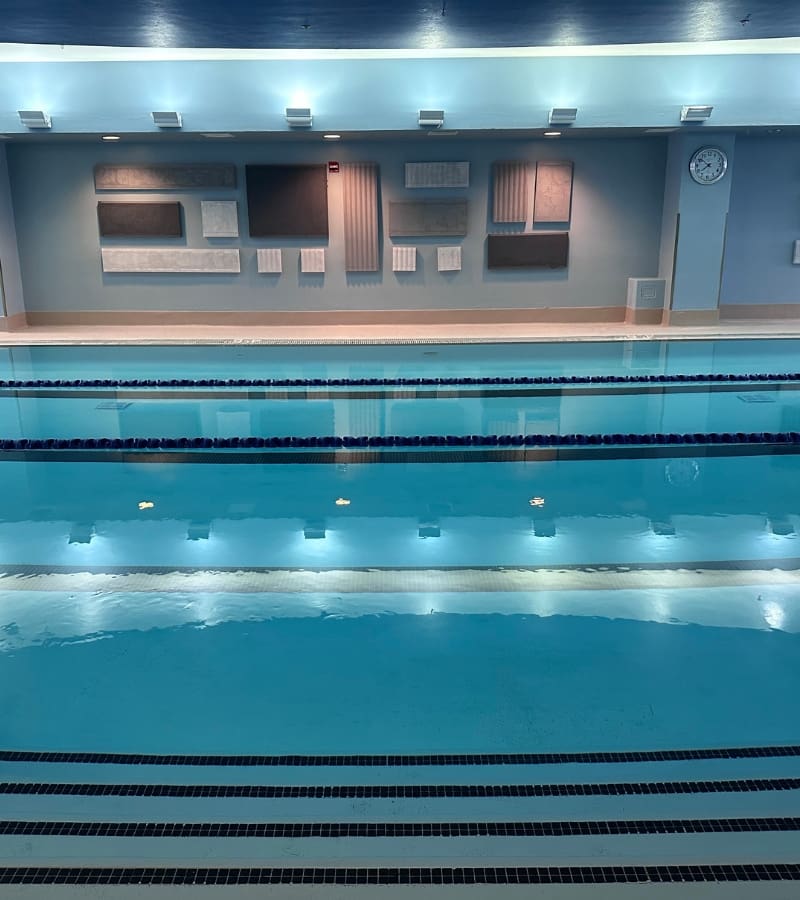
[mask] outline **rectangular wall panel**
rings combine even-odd
[[[534,223],[569,223],[571,213],[573,166],[572,162],[558,161],[539,161],[536,167],[536,183],[534,201]]]
[[[230,238],[239,236],[238,217],[238,205],[236,200],[230,201],[201,201],[201,219],[203,236],[207,238]]]
[[[347,163],[342,166],[344,219],[345,255],[345,271],[379,271],[378,210],[378,166],[374,163]]]
[[[462,267],[461,262],[461,252],[462,248],[458,246],[437,247],[437,266],[439,272],[460,271]]]
[[[493,222],[498,223],[515,223],[527,221],[529,206],[529,165],[525,160],[495,162],[493,168]]]
[[[793,247],[793,264],[800,265],[800,240],[795,240]]]
[[[416,262],[417,248],[410,246],[393,246],[393,271],[398,272],[416,272]]]
[[[469,162],[418,162],[405,164],[405,188],[469,188]]]
[[[97,206],[99,232],[102,237],[182,237],[181,206],[178,202],[101,202]]]
[[[246,169],[246,184],[249,222],[250,237],[328,237],[327,170],[326,165],[248,165]]]
[[[569,241],[567,232],[549,233],[512,234],[508,235],[494,234],[488,235],[488,269],[511,268],[563,268],[567,266]]]
[[[176,249],[148,248],[136,249],[103,247],[101,251],[103,271],[107,273],[193,273],[216,274],[235,274],[240,272],[239,249]]]
[[[389,234],[393,237],[424,236],[462,236],[467,234],[468,220],[468,204],[466,200],[449,200],[445,201],[389,202]]]
[[[325,272],[325,252],[324,248],[305,248],[300,251],[301,272],[309,274],[319,274]]]
[[[194,189],[232,189],[237,187],[236,169],[234,165],[226,164],[173,164],[119,165],[99,164],[94,167],[95,189],[100,190],[171,190]]]
[[[279,248],[262,248],[257,250],[257,269],[260,274],[278,274],[282,273],[282,250]]]

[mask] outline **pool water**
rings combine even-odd
[[[489,753],[787,744],[800,742],[795,705],[800,688],[800,456],[795,447],[744,442],[735,445],[596,447],[496,455],[444,449],[425,454],[303,453],[279,459],[266,452],[22,451],[0,455],[0,748],[206,754]],[[471,376],[773,372],[777,377],[760,383],[506,388],[494,392],[376,389],[290,396],[288,391],[105,388],[96,395],[72,388],[7,389],[0,397],[0,438],[184,436],[695,432],[798,430],[800,394],[791,378],[796,341],[645,344],[267,348],[30,348],[6,350],[0,378],[385,377],[451,373]]]

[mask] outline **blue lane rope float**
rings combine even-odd
[[[553,386],[699,383],[741,383],[800,382],[800,373],[706,373],[701,374],[615,375],[581,376],[532,376],[475,378],[471,377],[366,378],[298,379],[281,378],[225,379],[53,379],[0,380],[0,389],[107,388],[200,388],[214,387],[303,388],[356,387],[486,386],[522,386],[526,385]]]
[[[441,448],[455,447],[498,448],[516,447],[555,448],[580,446],[715,445],[745,445],[749,444],[800,445],[800,432],[651,433],[491,435],[339,436],[301,437],[295,436],[269,437],[179,437],[0,439],[0,451],[126,450],[130,451],[165,450],[246,449],[362,449],[366,448],[399,449],[412,447]]]

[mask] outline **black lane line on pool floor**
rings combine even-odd
[[[442,799],[465,798],[522,798],[673,795],[764,792],[774,791],[800,790],[800,777],[709,781],[529,784],[471,785],[467,784],[401,785],[278,785],[140,784],[13,782],[0,783],[0,794],[25,795],[114,797],[137,797],[269,799]]]
[[[257,838],[261,839],[366,838],[572,837],[632,835],[782,832],[800,831],[800,817],[759,817],[749,818],[615,820],[475,822],[310,822],[272,823],[201,822],[187,823],[163,822],[17,821],[0,821],[0,835],[25,836],[156,838]]]
[[[600,446],[481,450],[464,451],[443,447],[438,450],[417,450],[413,449],[375,450],[346,449],[310,451],[306,450],[286,451],[219,451],[199,449],[193,451],[154,449],[128,450],[77,450],[73,449],[31,450],[0,450],[0,462],[40,462],[158,464],[249,464],[258,465],[317,464],[412,464],[429,463],[446,464],[547,461],[624,460],[635,459],[716,458],[800,455],[800,444],[754,444],[706,444],[642,446]]]
[[[685,864],[633,866],[627,865],[452,868],[357,868],[278,868],[98,867],[0,867],[0,884],[161,885],[238,885],[247,884],[358,885],[547,884],[618,884],[787,881],[800,881],[800,863],[759,863],[728,864]]]
[[[514,753],[399,755],[229,755],[148,754],[56,751],[0,750],[0,762],[148,765],[275,767],[403,767],[436,766],[535,765],[585,763],[589,764],[751,759],[800,756],[800,745],[636,751],[611,751],[555,753]]]
[[[148,400],[227,400],[255,401],[318,400],[384,400],[520,398],[541,397],[606,397],[639,395],[654,396],[677,394],[759,393],[779,394],[785,391],[800,391],[800,382],[758,383],[735,383],[687,383],[598,385],[588,386],[567,384],[559,386],[474,388],[431,387],[412,386],[388,388],[381,390],[334,390],[311,388],[297,389],[277,388],[270,390],[242,390],[234,388],[214,390],[185,388],[181,390],[156,388],[144,389],[124,388],[114,389],[48,388],[0,389],[0,397],[20,399]]]

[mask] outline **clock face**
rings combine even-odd
[[[720,148],[706,147],[696,151],[691,158],[689,166],[691,176],[698,184],[713,184],[724,177],[727,167],[727,156]]]

